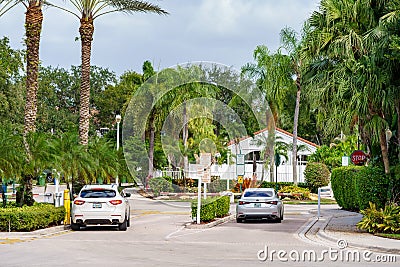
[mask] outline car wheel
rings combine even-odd
[[[275,220],[276,223],[281,223],[282,221],[281,217],[280,217],[276,219]]]
[[[80,229],[80,225],[75,223],[71,223],[71,229],[74,231],[79,231]]]
[[[121,231],[126,231],[127,229],[127,219],[125,218],[124,222],[120,224],[119,223],[118,229]]]
[[[280,218],[280,220],[283,220],[283,213],[282,211]]]
[[[130,227],[130,215],[128,215],[127,223],[127,227]]]

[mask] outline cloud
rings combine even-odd
[[[264,44],[274,51],[279,45],[279,33],[282,28],[289,26],[299,31],[303,23],[316,8],[319,0],[199,0],[193,1],[171,0],[155,2],[169,12],[170,16],[161,16],[154,14],[141,14],[128,15],[121,13],[114,13],[102,16],[95,20],[95,30],[92,51],[92,64],[108,68],[120,74],[127,70],[135,70],[141,73],[141,66],[146,59],[153,62],[156,69],[160,69],[188,61],[197,61],[201,60],[214,61],[238,68],[252,60],[253,49],[258,45]],[[44,12],[44,22],[41,43],[40,57],[43,64],[68,68],[72,65],[80,65],[80,42],[74,39],[78,36],[79,20],[71,15],[53,8],[47,8]],[[10,37],[10,42],[13,48],[23,48],[22,39],[24,35],[24,21],[25,11],[21,5],[0,18],[0,33]]]

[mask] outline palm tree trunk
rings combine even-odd
[[[147,178],[148,180],[152,178],[153,176],[154,157],[154,152],[155,134],[155,129],[154,122],[155,118],[154,117],[154,113],[152,113],[149,122],[150,131],[149,134],[149,157],[148,168],[149,168],[148,172],[148,176]]]
[[[27,57],[27,63],[26,70],[27,74],[26,83],[26,98],[24,116],[24,122],[23,143],[27,156],[26,160],[28,164],[32,157],[29,145],[26,139],[27,134],[36,130],[35,124],[37,113],[37,96],[38,86],[39,52],[41,30],[42,28],[43,14],[41,9],[42,5],[32,1],[30,1],[27,9],[25,22]],[[24,188],[21,201],[21,205],[26,204],[29,206],[33,205],[33,199],[25,198],[25,195],[32,196],[32,176],[30,175],[23,174],[24,180]]]
[[[300,102],[301,90],[300,81],[300,77],[298,74],[296,81],[297,90],[296,101],[294,118],[293,131],[293,146],[292,157],[293,177],[293,181],[296,186],[298,184],[297,173],[297,134],[298,122],[299,114]]]
[[[380,133],[380,143],[383,162],[384,164],[385,174],[389,174],[390,172],[390,166],[388,152],[387,146],[386,135],[385,130],[381,130]]]
[[[81,145],[87,145],[88,143],[89,124],[90,114],[90,69],[91,47],[92,42],[93,38],[94,28],[93,21],[90,17],[89,19],[83,18],[80,20],[81,24],[79,29],[81,40],[81,76],[80,99],[80,109],[79,132],[79,137]]]
[[[397,132],[397,143],[398,149],[399,147],[400,148],[400,101],[399,101],[396,108],[397,116],[397,127],[398,125]],[[398,159],[400,162],[400,149],[399,149],[398,150]]]
[[[26,99],[24,119],[24,137],[27,133],[35,131],[35,125],[37,110],[37,102],[38,80],[39,56],[40,35],[41,33],[43,17],[41,6],[36,4],[36,2],[30,1],[27,9],[25,21],[26,38],[27,56],[27,64],[26,69],[27,73],[26,84]]]
[[[188,116],[187,111],[186,104],[184,101],[183,106],[183,142],[185,151],[184,158],[184,170],[185,176],[186,178],[188,171],[189,173],[189,166],[187,150],[188,148]]]

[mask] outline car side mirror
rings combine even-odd
[[[131,193],[126,193],[125,192],[124,197],[130,197],[131,195]]]

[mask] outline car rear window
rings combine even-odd
[[[111,198],[116,196],[116,191],[108,189],[87,189],[89,190],[84,190],[80,193],[80,197],[83,198]]]
[[[271,191],[247,191],[244,193],[244,197],[271,197],[273,196],[273,192]]]

